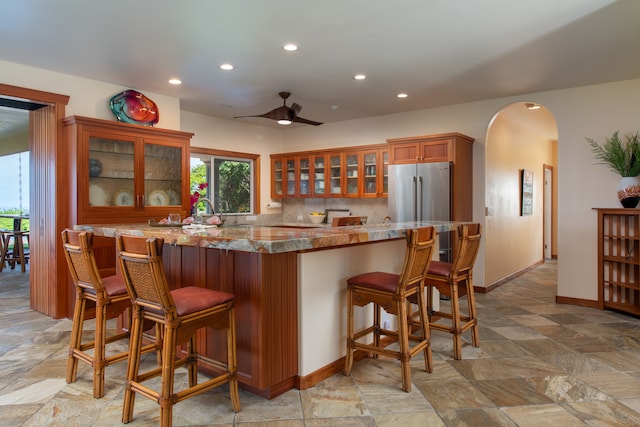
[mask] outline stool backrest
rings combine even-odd
[[[122,275],[129,294],[135,307],[140,310],[154,313],[167,319],[177,318],[176,306],[171,295],[164,268],[162,253],[164,239],[121,235],[116,238],[116,248],[121,268]]]
[[[433,226],[431,226],[408,230],[407,235],[407,246],[402,271],[399,280],[399,285],[396,293],[403,293],[406,288],[411,285],[423,281],[425,278],[432,258],[435,233]]]
[[[62,230],[62,239],[63,247],[68,266],[75,285],[87,289],[96,293],[106,293],[99,271],[96,261],[93,249],[93,233],[88,231],[79,231],[68,229]]]
[[[466,223],[458,226],[458,244],[456,256],[451,269],[451,275],[471,274],[480,246],[481,234],[481,225],[478,223]]]

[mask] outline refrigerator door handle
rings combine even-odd
[[[413,175],[412,180],[412,204],[413,202],[412,211],[412,221],[416,221],[417,217],[418,206],[417,199],[417,177]]]
[[[418,214],[416,218],[416,222],[418,220],[422,220],[423,218],[422,210],[423,196],[423,182],[422,175],[418,177],[419,184],[417,202],[417,210]]]

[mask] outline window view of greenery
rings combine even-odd
[[[195,203],[196,212],[208,212],[208,204],[196,200],[204,198],[209,199],[212,203],[216,213],[253,213],[253,160],[233,158],[208,154],[192,153],[190,176],[192,200],[192,208]]]

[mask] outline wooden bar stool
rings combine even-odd
[[[123,280],[117,276],[110,276],[102,278],[98,270],[93,250],[93,233],[85,231],[78,231],[66,229],[61,232],[64,251],[76,291],[75,304],[66,376],[66,383],[76,382],[78,360],[93,366],[93,398],[99,398],[104,396],[105,366],[127,359],[128,352],[123,352],[106,357],[106,345],[122,339],[127,339],[129,335],[125,332],[112,335],[107,338],[107,320],[119,316],[132,305]],[[83,328],[85,320],[95,318],[95,337],[93,341],[82,343]],[[93,354],[88,351],[93,350]]]
[[[127,423],[133,419],[135,392],[157,402],[160,407],[160,426],[168,427],[172,426],[172,407],[176,403],[229,382],[231,400],[234,412],[240,410],[237,376],[234,295],[224,292],[193,286],[189,286],[171,290],[165,273],[162,255],[163,239],[127,236],[117,236],[116,247],[124,280],[133,303],[133,314],[122,422]],[[141,358],[142,324],[144,320],[152,321],[162,327],[162,367],[139,373]],[[203,327],[227,330],[227,362],[212,360],[197,354],[196,332]],[[200,384],[197,383],[197,360],[204,360],[216,367],[220,374]],[[178,392],[174,391],[174,368],[187,364],[189,387]],[[142,384],[147,380],[161,375],[160,391],[154,390]],[[187,342],[187,356],[177,361],[176,346]]]
[[[29,253],[25,248],[25,238],[26,240],[26,247],[30,248],[29,235],[29,231],[20,230],[20,223],[18,223],[17,228],[12,231],[10,230],[6,230],[2,231],[2,242],[0,264],[0,271],[2,271],[6,263],[12,270],[16,268],[16,263],[20,263],[22,273],[26,272],[26,264],[29,259]]]
[[[353,354],[355,350],[362,350],[375,356],[384,355],[400,360],[402,369],[402,389],[407,392],[411,390],[410,367],[411,358],[424,350],[425,368],[427,372],[432,372],[432,357],[424,288],[424,279],[432,257],[435,233],[432,226],[409,230],[407,234],[407,245],[402,272],[398,274],[379,272],[371,272],[352,277],[347,280],[347,302],[348,306],[347,321],[348,326],[347,337],[347,353],[345,363],[345,376],[350,373],[353,363]],[[374,303],[373,324],[354,333],[354,306],[365,306]],[[409,302],[417,304],[421,320],[419,336],[413,334],[408,309]],[[382,307],[388,313],[397,315],[398,331],[393,331],[382,328],[381,321],[381,311]],[[386,348],[390,343],[381,343],[381,336],[391,336],[399,341],[399,352]],[[373,344],[358,342],[362,338],[368,338],[373,333]],[[416,342],[412,348],[409,344],[410,340]]]
[[[481,237],[481,224],[474,223],[472,224],[462,224],[458,226],[457,246],[452,263],[436,261],[432,262],[426,278],[428,301],[428,308],[430,319],[430,328],[451,333],[454,341],[453,350],[454,358],[458,360],[462,359],[462,333],[468,329],[472,328],[472,343],[473,347],[479,347],[479,339],[478,324],[472,276],[472,271],[479,249]],[[433,288],[437,289],[441,294],[450,297],[451,312],[437,311],[433,311]],[[467,314],[462,313],[460,309],[460,298],[467,295]],[[450,325],[435,322],[441,318],[451,319]]]

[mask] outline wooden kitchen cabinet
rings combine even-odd
[[[640,316],[640,209],[616,208],[609,209],[596,209],[598,216],[598,309],[612,309]]]
[[[96,223],[108,223],[145,222],[149,219],[160,219],[171,213],[180,213],[184,218],[189,213],[189,144],[193,134],[189,133],[77,116],[63,119],[65,135],[75,167],[69,174],[74,178],[69,184],[69,190],[77,190],[75,204],[71,208],[73,221],[77,224]]]
[[[267,398],[271,399],[294,387],[298,372],[298,331],[297,254],[293,252],[273,254],[231,251],[169,244],[165,243],[163,250],[163,258],[167,276],[173,288],[196,286],[232,293],[235,297],[237,362],[238,378],[242,388]],[[226,335],[223,331],[204,327],[198,333],[198,352],[216,360],[226,360]],[[213,374],[218,367],[203,363],[201,368]]]
[[[388,189],[388,176],[389,152],[386,143],[368,146],[358,147],[352,147],[338,151],[334,149],[309,152],[275,154],[271,156],[271,198],[296,197],[386,197]]]
[[[472,144],[474,139],[458,133],[444,134],[388,139],[390,154],[390,164],[406,164],[426,162],[440,162],[447,161],[451,162],[462,161],[464,157],[471,157]]]

